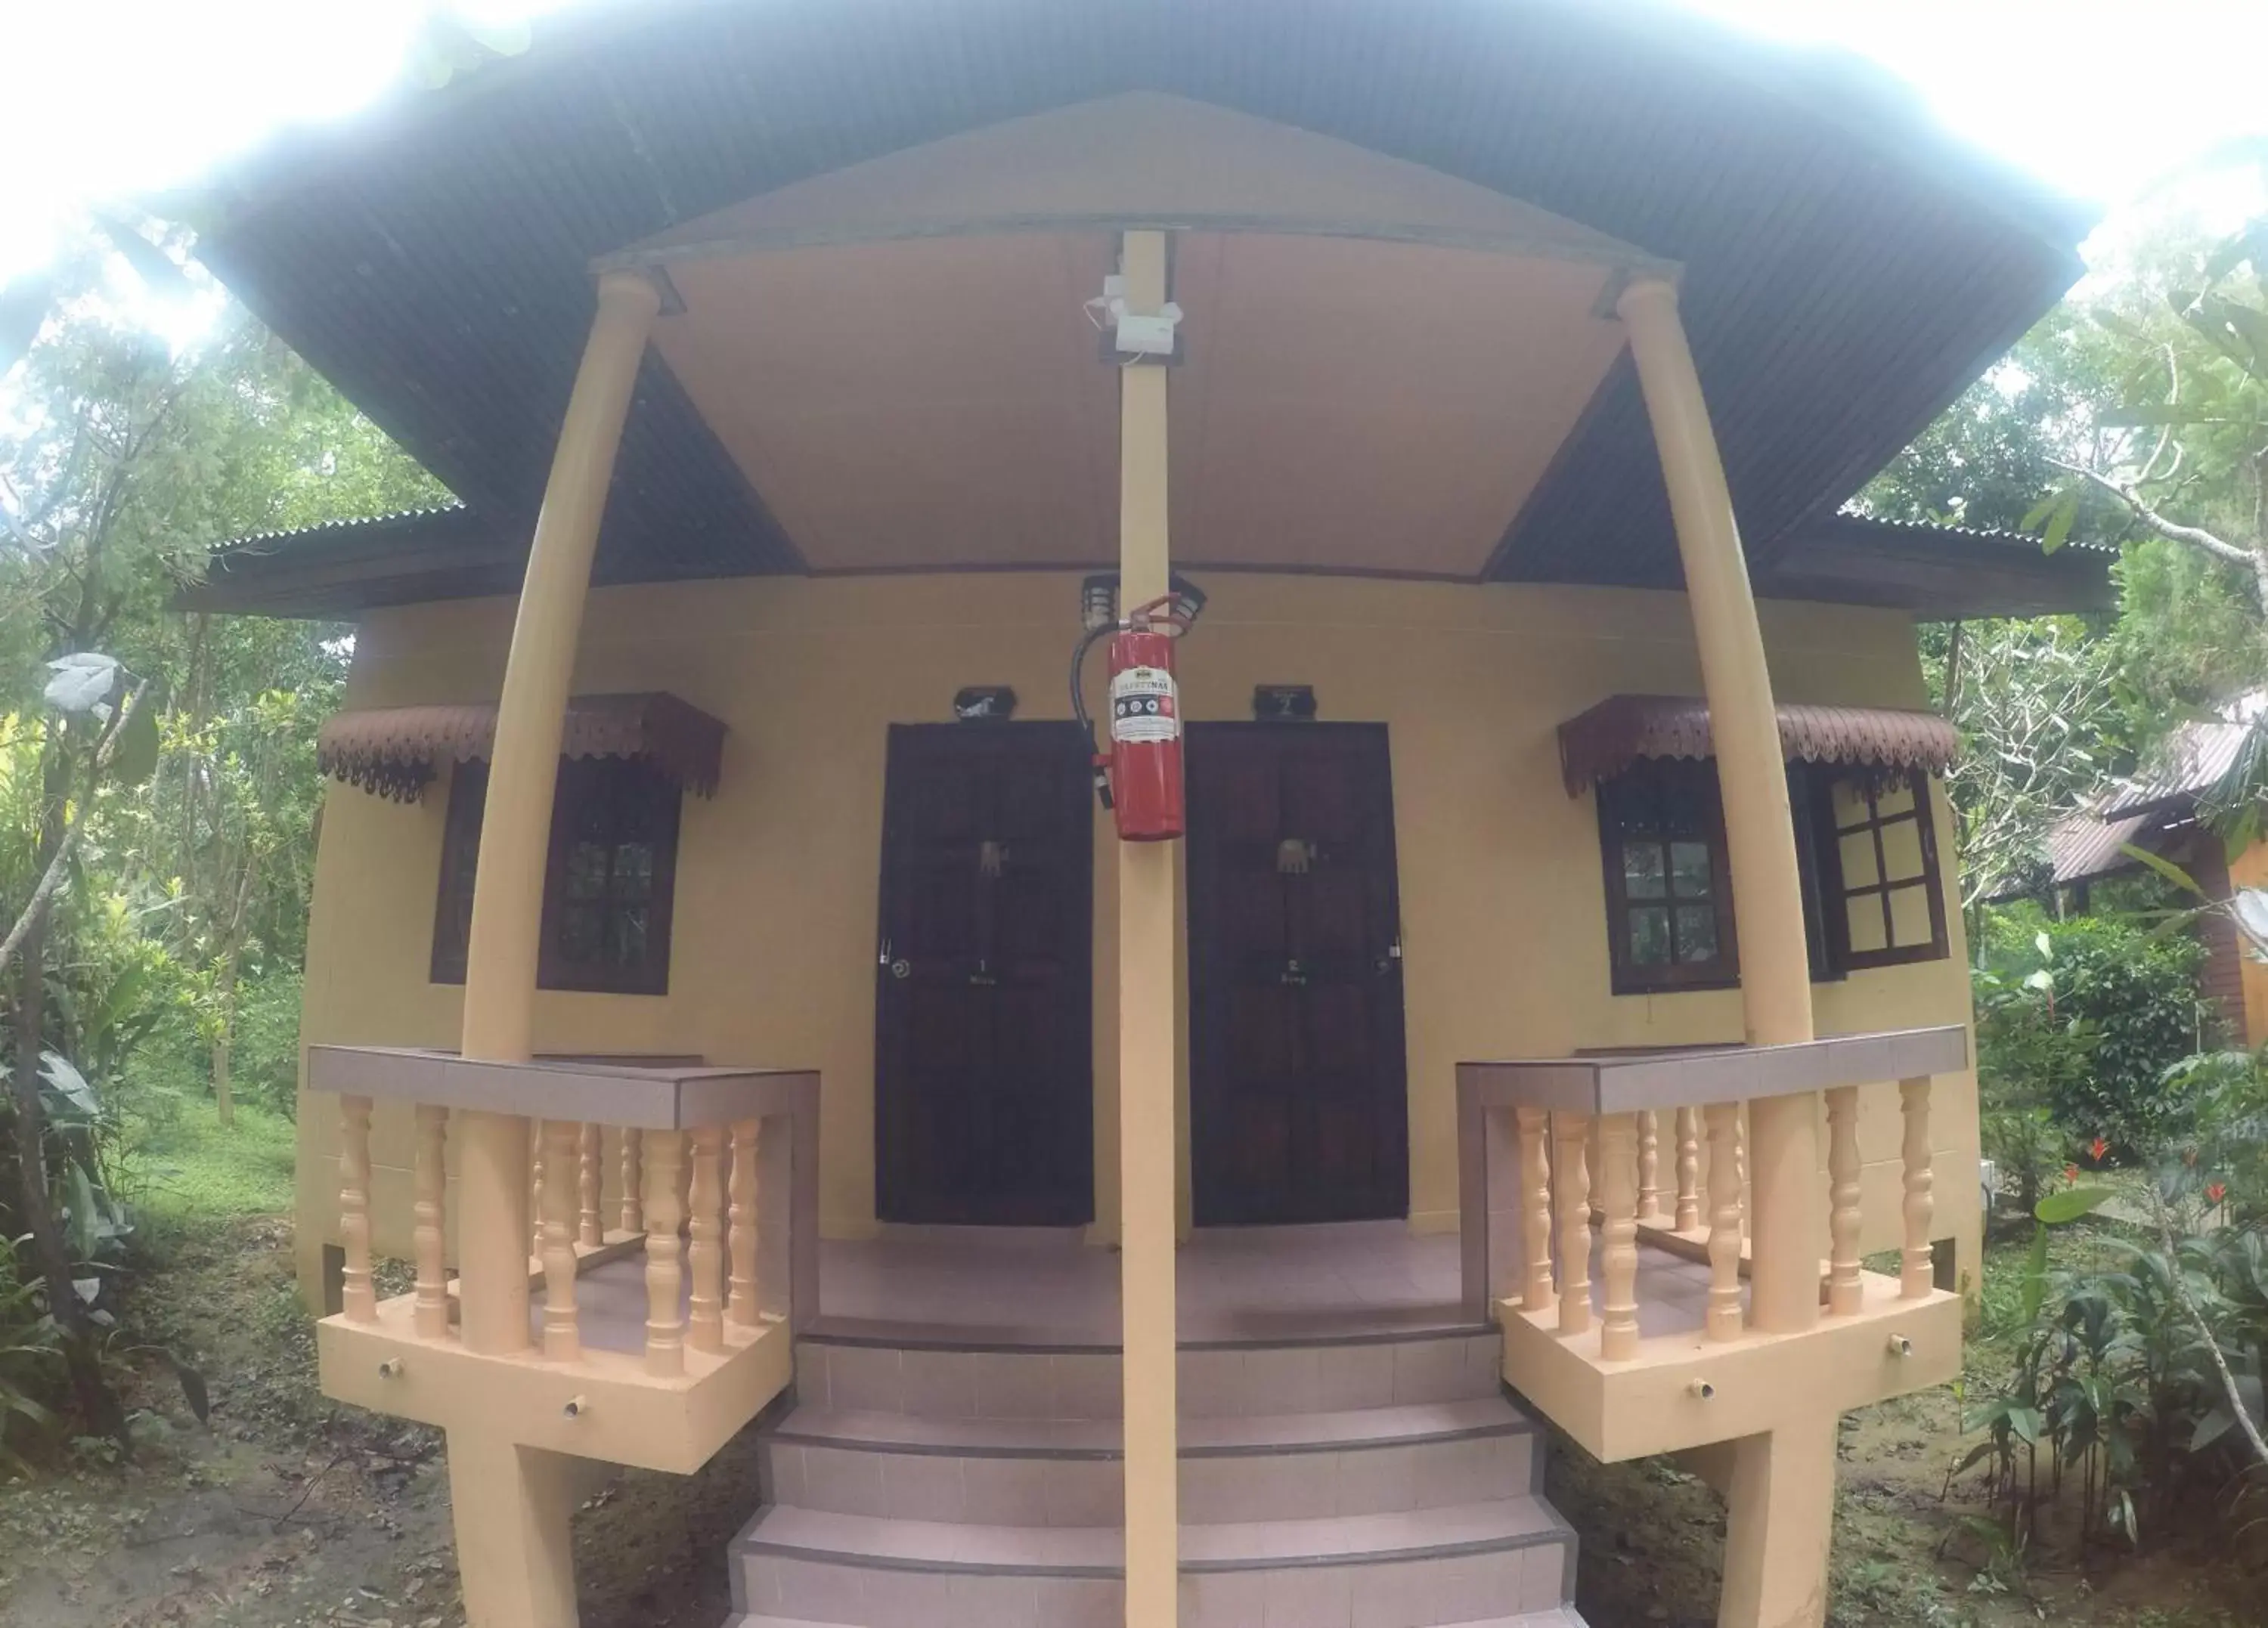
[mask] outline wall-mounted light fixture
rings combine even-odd
[[[969,686],[960,690],[953,699],[954,715],[958,722],[1006,722],[1012,718],[1017,703],[1017,695],[1010,686]]]
[[[1313,686],[1307,686],[1259,685],[1256,686],[1253,700],[1253,716],[1259,722],[1313,722],[1317,715],[1317,704]]]

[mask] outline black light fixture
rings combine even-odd
[[[1311,686],[1261,685],[1256,686],[1253,700],[1254,718],[1261,722],[1313,722],[1317,716],[1316,699]]]
[[[1010,686],[971,686],[961,689],[954,696],[953,706],[956,721],[963,722],[1005,722],[1012,718],[1017,703],[1016,692]]]
[[[1091,574],[1081,583],[1080,601],[1082,627],[1090,633],[1115,626],[1120,619],[1118,573]],[[1197,620],[1208,602],[1206,594],[1199,586],[1176,572],[1169,576],[1169,592],[1172,601],[1167,613],[1185,632]]]

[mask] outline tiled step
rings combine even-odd
[[[1182,1628],[1432,1628],[1556,1608],[1564,1602],[1573,1553],[1573,1536],[1542,1499],[1528,1495],[1405,1513],[1186,1526],[1182,1531]],[[1005,1527],[904,1521],[777,1507],[765,1511],[735,1544],[735,1599],[741,1610],[799,1621],[891,1628],[1116,1628],[1123,1617],[1123,1535],[1115,1528]]]
[[[972,1347],[946,1345],[887,1345],[821,1334],[798,1342],[797,1389],[799,1402],[836,1412],[890,1412],[931,1419],[1107,1419],[1120,1417],[1122,1374],[1118,1352],[1105,1347]],[[1185,1419],[1298,1412],[1335,1412],[1492,1397],[1500,1389],[1501,1338],[1494,1330],[1458,1330],[1375,1338],[1265,1346],[1190,1346],[1179,1353],[1180,1412]]]
[[[1511,1497],[1536,1489],[1536,1445],[1534,1422],[1502,1396],[1351,1411],[1187,1419],[1182,1427],[1181,1513],[1186,1524],[1384,1513]],[[764,1448],[767,1501],[843,1514],[963,1523],[1071,1527],[1116,1524],[1123,1517],[1120,1430],[1114,1420],[936,1420],[896,1414],[836,1412],[800,1405],[768,1434]]]
[[[1499,1617],[1451,1625],[1447,1628],[1587,1628],[1582,1620],[1570,1606],[1551,1610],[1524,1614],[1514,1617]],[[821,1624],[768,1615],[736,1615],[725,1624],[725,1628],[840,1628],[839,1624]]]

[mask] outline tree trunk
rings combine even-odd
[[[232,1088],[232,1052],[236,1009],[237,956],[231,952],[225,960],[217,987],[218,1010],[215,1035],[210,1050],[211,1077],[218,1123],[224,1130],[233,1127],[233,1109]]]

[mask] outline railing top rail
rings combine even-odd
[[[1969,1065],[1968,1030],[1959,1024],[1837,1037],[1791,1045],[1697,1048],[1690,1051],[1606,1053],[1569,1058],[1462,1062],[1457,1070],[1460,1095],[1483,1109],[1524,1105],[1574,1113],[1609,1114],[1697,1106],[1955,1072]]]
[[[594,1123],[639,1130],[688,1129],[816,1109],[818,1071],[549,1057],[522,1063],[483,1061],[435,1049],[324,1045],[310,1047],[307,1084],[313,1090],[445,1105],[468,1110]]]

